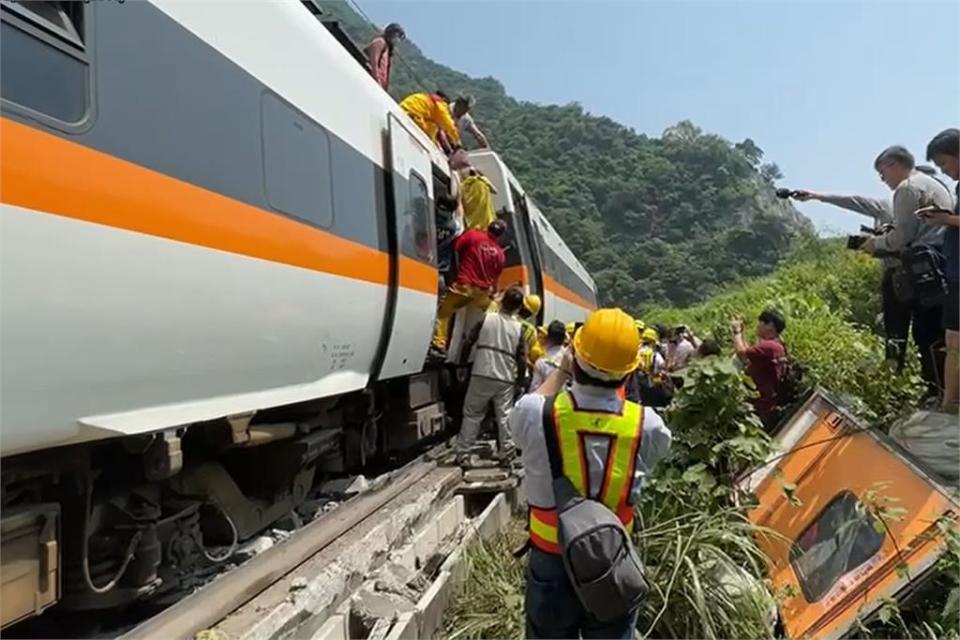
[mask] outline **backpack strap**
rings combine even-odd
[[[554,416],[554,406],[557,395],[552,395],[545,398],[542,416],[542,424],[544,436],[551,472],[552,478],[556,479],[563,476],[562,465],[562,457],[560,450],[556,429],[557,425]]]

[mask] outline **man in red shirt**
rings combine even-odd
[[[399,24],[391,23],[386,27],[382,33],[374,38],[364,49],[367,56],[372,74],[378,83],[385,91],[389,91],[389,79],[393,53],[394,48],[399,41],[405,39],[405,32]]]
[[[438,311],[433,341],[433,346],[440,350],[445,350],[449,320],[458,309],[471,305],[481,308],[489,306],[491,298],[505,263],[505,253],[498,240],[507,229],[506,222],[498,219],[492,222],[486,230],[473,229],[465,232],[454,240],[453,248],[457,255],[459,266],[456,279],[447,289]]]
[[[755,412],[768,432],[775,427],[779,417],[777,392],[781,382],[786,374],[787,366],[786,350],[780,336],[787,326],[784,318],[776,310],[766,309],[759,315],[757,327],[758,342],[752,346],[748,345],[743,336],[743,320],[739,318],[732,321],[734,351],[746,364],[746,372],[753,380],[759,395],[753,402]]]

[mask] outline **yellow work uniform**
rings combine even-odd
[[[639,349],[640,358],[640,362],[638,366],[638,371],[644,374],[651,374],[653,371],[653,367],[655,356],[655,352],[652,347],[645,345]]]
[[[456,311],[464,307],[471,306],[480,309],[486,309],[490,304],[489,291],[475,286],[455,282],[448,287],[438,309],[432,343],[434,347],[442,350],[446,348],[450,320]]]
[[[522,331],[522,338],[526,341],[528,356],[528,365],[531,370],[539,358],[543,356],[544,352],[538,340],[536,328],[533,324],[526,320],[521,319]]]
[[[466,228],[486,230],[496,217],[493,201],[493,186],[485,176],[475,176],[471,175],[463,179],[461,186],[462,201]]]
[[[562,462],[563,473],[571,482],[580,494],[600,501],[613,511],[629,531],[633,529],[634,511],[630,497],[643,430],[644,408],[634,402],[624,401],[619,413],[586,410],[578,407],[570,391],[563,391],[554,398],[552,410],[544,409],[544,429],[554,429],[557,436]],[[529,534],[531,543],[543,552],[559,554],[556,508],[543,509],[530,505]],[[586,469],[587,452],[584,447],[602,447],[606,453],[606,463],[596,477]],[[590,451],[590,460],[598,451]]]
[[[399,105],[407,114],[435,143],[438,139],[438,133],[442,130],[450,142],[460,146],[461,141],[458,129],[446,101],[439,96],[427,93],[418,93],[407,96]]]

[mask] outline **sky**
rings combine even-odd
[[[734,142],[750,137],[765,151],[765,161],[776,162],[785,176],[778,185],[822,192],[889,198],[890,194],[873,169],[873,159],[889,144],[904,144],[924,163],[926,143],[942,129],[960,124],[960,3],[956,0],[839,0],[659,1],[449,0],[355,0],[368,16],[381,26],[396,20],[429,58],[472,76],[498,78],[514,98],[545,104],[579,102],[591,114],[604,115],[652,137],[685,118]],[[796,205],[825,234],[853,233],[869,220],[827,205],[810,202]]]

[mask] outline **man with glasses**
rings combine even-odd
[[[929,206],[950,210],[954,207],[952,194],[941,182],[916,170],[913,155],[903,146],[890,146],[876,158],[874,166],[883,182],[893,191],[892,206],[892,228],[882,235],[869,237],[861,247],[863,251],[879,257],[899,255],[905,249],[922,245],[939,248],[943,245],[943,229],[930,224],[913,213],[918,209]],[[932,398],[937,395],[935,356],[933,350],[934,345],[942,340],[943,332],[940,326],[941,306],[922,306],[915,301],[909,304],[913,337],[921,356],[922,376],[928,387],[928,393]],[[889,270],[884,279],[884,287],[892,287],[893,274]]]

